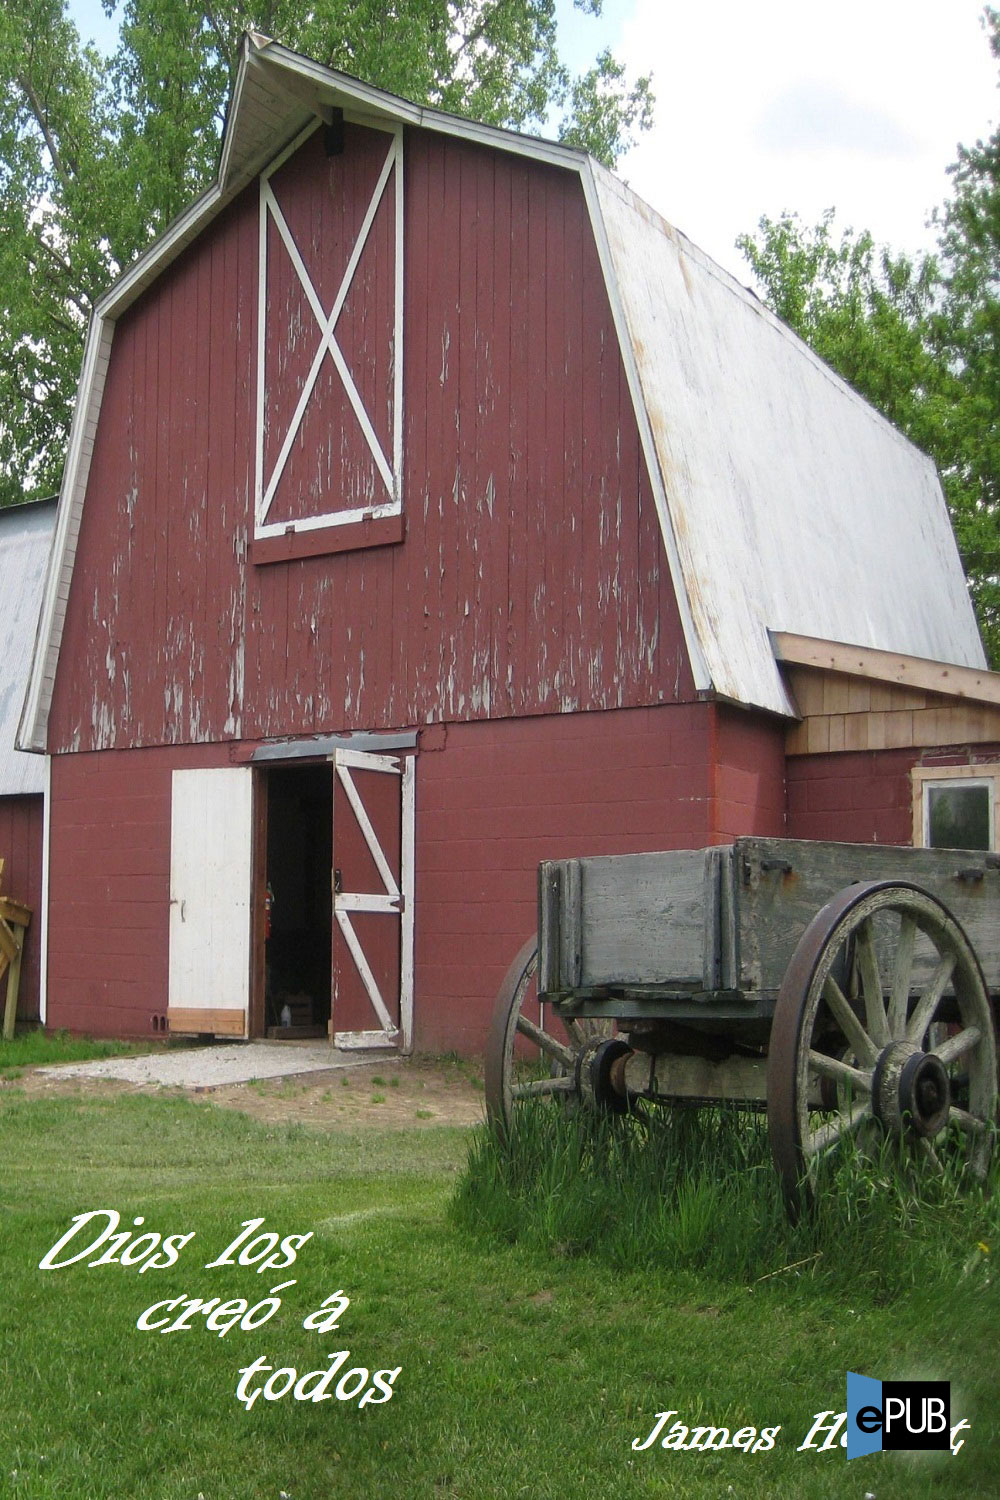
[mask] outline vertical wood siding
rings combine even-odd
[[[95,448],[50,724],[50,743],[59,750],[121,748],[647,705],[692,697],[687,661],[616,338],[578,179],[571,174],[414,131],[406,140],[404,543],[266,566],[246,562],[253,523],[258,191],[254,183],[118,323]],[[351,338],[364,342],[366,288],[381,286],[392,235],[380,229],[350,317]],[[275,175],[288,199],[328,173],[321,161],[292,160]],[[384,383],[377,360],[365,378]],[[357,197],[369,190],[359,165]]]
[[[40,943],[42,908],[43,818],[43,798],[40,794],[0,798],[0,856],[4,861],[4,871],[0,881],[0,891],[22,901],[32,909],[33,917],[25,938],[19,992],[17,1016],[19,1020],[37,1020],[39,1015]],[[5,979],[1,985],[6,996]]]

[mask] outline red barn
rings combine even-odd
[[[563,855],[698,846],[748,832],[910,840],[913,787],[957,778],[978,809],[1000,731],[1000,695],[986,667],[934,469],[749,294],[584,153],[418,108],[253,36],[247,38],[216,181],[100,302],[90,330],[21,743],[52,755],[46,1015],[50,1023],[101,1032],[196,1031],[244,1037],[314,1025],[344,1044],[481,1050],[492,994],[533,918],[536,862]],[[923,762],[947,746],[940,778]]]

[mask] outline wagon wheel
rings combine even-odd
[[[540,1006],[536,993],[537,941],[533,936],[515,957],[497,994],[487,1046],[485,1073],[485,1093],[488,1122],[496,1129],[508,1128],[518,1103],[527,1098],[552,1097],[601,1103],[611,1109],[626,1108],[624,1098],[619,1102],[608,1085],[608,1071],[616,1054],[629,1051],[623,1040],[613,1037],[614,1023],[601,1020],[559,1017],[550,1005]]]
[[[992,1007],[976,956],[961,926],[943,904],[915,886],[868,881],[843,890],[814,917],[801,938],[784,977],[773,1016],[767,1078],[768,1122],[772,1153],[790,1216],[796,1219],[820,1161],[845,1142],[877,1128],[907,1142],[939,1169],[946,1158],[958,1159],[979,1178],[985,1175],[992,1149],[997,1102],[996,1047]]]

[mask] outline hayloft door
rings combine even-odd
[[[389,1047],[409,1052],[412,1040],[413,940],[414,758],[339,749],[334,752],[333,846],[332,1027],[334,1045],[344,1048]]]
[[[250,910],[252,858],[252,773],[249,767],[174,770],[172,778],[168,1001],[168,1023],[171,1030],[246,1037],[249,996]]]

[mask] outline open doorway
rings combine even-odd
[[[267,909],[265,920],[264,1003],[265,1035],[283,1038],[327,1035],[331,1008],[331,907],[333,789],[330,765],[324,763],[270,767],[266,774],[266,873]]]

